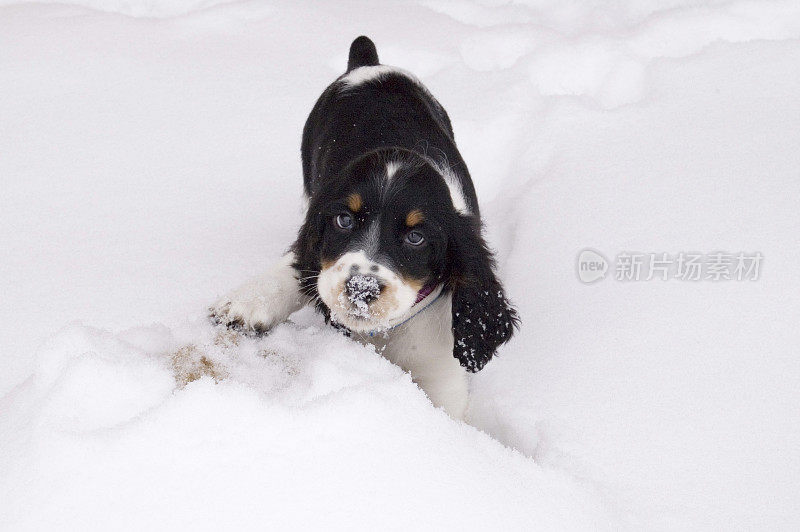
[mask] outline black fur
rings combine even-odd
[[[365,36],[360,36],[354,40],[350,47],[347,72],[362,66],[373,66],[379,64],[378,54],[374,44],[370,39]]]
[[[403,148],[436,158],[449,167],[458,178],[471,212],[478,214],[478,203],[468,170],[455,144],[451,123],[445,110],[425,88],[400,73],[386,73],[377,80],[348,88],[342,80],[346,74],[330,85],[318,99],[305,124],[301,146],[305,193],[312,196],[316,187],[325,186],[325,182],[336,177],[346,164],[367,152],[381,148]]]
[[[448,281],[452,295],[452,322],[454,337],[453,353],[463,367],[472,372],[480,371],[493,356],[498,346],[508,341],[519,324],[517,312],[506,298],[504,291],[494,272],[494,259],[481,234],[480,222],[476,219],[465,219],[460,231],[453,235],[451,243],[451,261],[453,265]]]
[[[519,320],[495,275],[492,255],[483,238],[477,199],[468,170],[456,146],[449,117],[437,100],[418,82],[401,73],[391,72],[353,86],[347,85],[344,75],[332,83],[318,99],[305,125],[301,147],[305,190],[309,200],[307,215],[293,246],[304,292],[316,297],[316,277],[325,261],[333,261],[347,250],[359,248],[375,221],[380,229],[380,240],[372,252],[402,276],[426,284],[441,284],[452,293],[453,309],[454,355],[468,371],[479,371],[490,360],[499,345],[509,340]],[[361,36],[352,45],[347,70],[379,64],[373,41]],[[409,246],[402,238],[411,230],[404,225],[405,214],[415,208],[425,212],[425,222],[413,228],[425,234],[424,246]],[[457,212],[440,168],[447,168],[462,190],[468,213]],[[342,212],[354,218],[353,228],[344,232],[332,222]],[[364,208],[352,213],[344,200],[354,192],[363,198]],[[384,178],[387,161],[403,160],[401,170],[389,181]],[[329,320],[330,312],[317,296],[317,307]]]

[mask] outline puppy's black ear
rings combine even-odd
[[[313,200],[309,200],[309,205],[307,210],[305,219],[298,232],[298,235],[291,249],[296,255],[298,266],[307,269],[319,268],[319,248],[323,234],[325,220],[317,206]]]
[[[320,248],[324,229],[325,219],[315,201],[311,200],[303,223],[298,232],[298,236],[290,249],[295,255],[295,262],[293,266],[297,271],[300,282],[301,291],[308,296],[316,301],[317,308],[324,311],[328,309],[320,309],[321,301],[317,292],[316,279],[321,267],[320,260]]]
[[[451,241],[451,262],[453,269],[450,278],[450,288],[452,292],[452,323],[454,338],[453,354],[464,368],[471,372],[480,371],[495,353],[498,347],[510,339],[519,321],[516,311],[507,300],[502,286],[494,272],[494,259],[481,234],[480,221],[472,217],[463,217],[464,227],[458,232],[458,236]]]

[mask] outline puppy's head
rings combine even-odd
[[[301,279],[308,279],[304,286],[317,296],[333,321],[355,331],[369,331],[388,328],[405,319],[419,303],[438,288],[445,271],[448,217],[452,208],[448,188],[435,169],[413,153],[393,150],[372,152],[354,161],[339,175],[322,183],[311,198],[307,219],[297,244],[299,261],[308,272],[301,272]]]
[[[453,291],[453,317],[456,340],[455,356],[469,369],[476,371],[490,358],[498,345],[510,336],[516,316],[503,297],[501,288],[494,275],[491,254],[483,242],[479,218],[467,212],[460,188],[429,160],[410,151],[392,149],[371,152],[353,161],[339,175],[320,179],[310,199],[307,216],[294,247],[303,290],[317,300],[317,304],[330,320],[358,333],[387,329],[405,320],[442,290]]]

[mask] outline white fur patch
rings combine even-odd
[[[382,76],[391,73],[399,74],[419,84],[419,82],[415,76],[409,72],[399,68],[387,65],[376,65],[372,66],[363,66],[354,69],[339,80],[346,86],[343,88],[351,88],[368,81],[377,79]]]
[[[299,283],[292,265],[295,260],[294,253],[288,253],[272,266],[268,271],[246,283],[219,300],[212,308],[212,313],[223,323],[239,320],[245,329],[267,330],[282,322],[291,314],[306,304],[307,300],[299,291]]]
[[[467,204],[459,178],[453,172],[446,163],[440,162],[429,156],[425,158],[438,171],[445,181],[448,188],[453,206],[459,213],[469,215],[471,212]]]
[[[366,233],[364,234],[359,243],[363,252],[371,255],[377,253],[380,243],[380,224],[379,220],[373,220],[370,224]]]
[[[460,213],[465,214],[470,214],[470,211],[467,205],[460,183],[457,178],[448,172],[449,173],[443,174],[455,209]]]
[[[392,179],[397,171],[402,167],[401,163],[397,161],[389,161],[386,166],[386,176],[388,180]]]
[[[392,270],[369,259],[364,250],[343,254],[334,264],[320,272],[317,282],[317,288],[321,299],[331,311],[332,317],[336,322],[354,331],[365,332],[380,329],[386,329],[402,321],[416,301],[417,290],[407,284]],[[379,296],[366,308],[362,305],[352,305],[345,292],[346,284],[354,272],[366,276],[374,276],[382,282],[385,287]]]

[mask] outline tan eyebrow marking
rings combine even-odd
[[[362,198],[359,193],[352,193],[347,197],[346,202],[350,210],[354,212],[359,212],[362,207],[363,203]]]
[[[405,221],[408,227],[413,227],[419,224],[424,221],[425,217],[423,213],[418,209],[414,209],[407,214]]]

